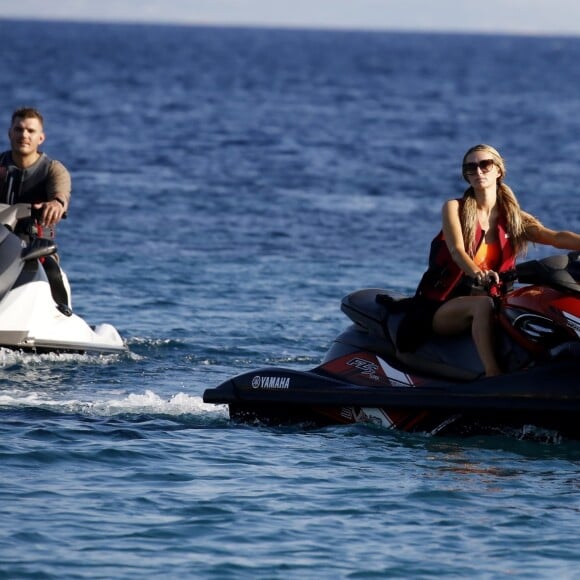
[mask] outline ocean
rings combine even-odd
[[[305,370],[318,365],[335,336],[349,323],[340,310],[340,298],[357,288],[380,287],[411,293],[425,268],[430,240],[439,228],[442,202],[463,192],[460,164],[465,150],[477,143],[491,143],[507,158],[507,179],[524,207],[551,228],[580,231],[578,176],[580,156],[580,38],[93,24],[0,20],[0,122],[7,130],[13,108],[36,105],[45,114],[46,153],[66,164],[73,177],[73,204],[58,233],[61,261],[72,285],[73,309],[91,323],[108,322],[116,326],[130,347],[127,355],[34,355],[0,350],[0,579],[197,578],[209,579],[532,578],[580,578],[580,446],[551,432],[458,438],[398,433],[371,426],[312,428],[242,425],[230,422],[226,408],[202,403],[202,391],[246,370],[275,364]],[[530,258],[554,253],[541,247],[530,249]]]

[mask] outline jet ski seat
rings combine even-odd
[[[484,369],[472,340],[462,335],[450,337],[437,337],[422,344],[413,352],[401,352],[396,345],[396,336],[398,327],[405,314],[402,300],[406,297],[381,289],[371,288],[355,292],[345,297],[342,301],[341,308],[354,323],[375,337],[388,341],[389,349],[383,349],[377,354],[385,354],[385,350],[390,351],[393,357],[409,371],[415,373],[467,381],[473,380],[484,374]],[[382,300],[377,300],[377,296],[381,296]]]

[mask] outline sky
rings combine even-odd
[[[178,23],[182,24],[360,29],[472,32],[557,35],[580,35],[580,0],[51,0],[0,0],[0,18],[24,18],[95,21]]]

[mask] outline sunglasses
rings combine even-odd
[[[488,173],[492,169],[495,164],[494,159],[487,159],[477,162],[463,163],[463,173],[467,175],[476,174],[478,167],[484,173]]]

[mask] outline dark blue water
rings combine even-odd
[[[69,166],[74,180],[73,206],[59,233],[60,253],[73,287],[73,308],[90,322],[111,322],[128,341],[131,354],[108,357],[0,354],[0,578],[433,578],[579,578],[580,446],[550,433],[459,439],[400,434],[365,426],[316,430],[268,428],[230,424],[225,409],[202,404],[202,390],[247,369],[273,364],[307,369],[317,364],[346,320],[339,310],[340,297],[359,287],[380,286],[412,291],[425,266],[428,244],[437,229],[442,201],[463,191],[458,165],[466,148],[484,141],[497,146],[508,161],[508,179],[524,207],[553,228],[580,231],[578,184],[580,153],[580,39],[91,25],[0,21],[0,115],[6,129],[12,109],[25,104],[40,107],[46,116],[46,151]]]

